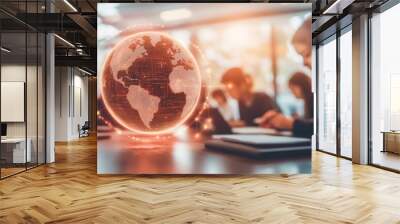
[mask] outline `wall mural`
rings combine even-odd
[[[286,174],[311,173],[311,137],[313,133],[313,94],[311,84],[311,4],[233,3],[192,4],[186,3],[98,3],[98,10],[98,133],[97,138],[98,150],[98,174]]]

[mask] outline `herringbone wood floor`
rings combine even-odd
[[[57,145],[57,163],[40,167],[7,179],[0,181],[0,223],[172,223],[374,223],[400,223],[400,175],[375,168],[366,166],[353,165],[348,161],[318,152],[313,153],[313,175],[275,176],[124,176],[96,176],[96,140],[92,137],[80,141]]]

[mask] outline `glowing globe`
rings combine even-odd
[[[186,122],[191,116],[199,103],[201,92],[201,75],[197,64],[192,54],[178,42],[168,35],[158,32],[141,32],[130,36],[120,41],[111,51],[107,57],[103,66],[103,71],[101,79],[101,92],[105,106],[115,120],[123,126],[132,131],[144,134],[157,134],[170,132]]]

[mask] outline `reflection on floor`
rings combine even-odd
[[[400,171],[400,155],[398,154],[393,153],[389,152],[383,152],[376,150],[373,155],[373,164],[374,164],[386,167]]]
[[[194,175],[176,176],[172,175],[142,176],[115,175],[101,176],[96,174],[96,138],[86,138],[67,144],[56,144],[56,163],[42,166],[0,181],[0,223],[147,223],[325,223],[400,223],[400,200],[394,200],[400,197],[400,175],[395,173],[369,166],[356,165],[347,160],[319,152],[313,152],[312,171],[312,175],[240,175],[232,176]]]
[[[25,167],[21,168],[1,168],[1,177],[3,178],[14,174],[25,170]]]
[[[37,164],[35,163],[27,163],[26,165],[24,164],[20,164],[16,165],[14,164],[2,165],[5,166],[1,168],[1,178],[4,178],[21,172],[26,170],[37,166]]]
[[[341,150],[341,155],[348,158],[352,158],[352,149],[350,148],[342,147]]]

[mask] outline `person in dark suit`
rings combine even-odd
[[[289,88],[294,96],[298,99],[299,99],[303,100],[304,104],[304,116],[301,118],[308,119],[312,119],[313,117],[313,96],[312,89],[311,78],[305,74],[301,72],[295,72],[289,80],[288,83]]]
[[[233,67],[224,72],[221,82],[224,84],[226,91],[230,96],[238,101],[239,107],[240,120],[237,120],[229,122],[232,127],[250,126],[254,126],[258,125],[254,122],[254,119],[261,116],[267,112],[273,110],[279,110],[277,106],[270,96],[265,93],[261,92],[254,92],[252,86],[253,88],[253,81],[250,75],[246,74],[242,69],[238,67]]]
[[[297,118],[287,117],[276,111],[268,111],[256,121],[260,126],[269,128],[273,128],[283,130],[291,130],[294,136],[305,137],[310,138],[313,134],[313,127],[314,123],[312,117],[306,118]],[[296,32],[292,40],[292,43],[297,53],[303,57],[303,64],[307,67],[311,69],[312,54],[311,31],[311,18],[308,18],[300,27]],[[312,100],[307,104],[313,104]],[[310,105],[305,105],[306,108]]]

